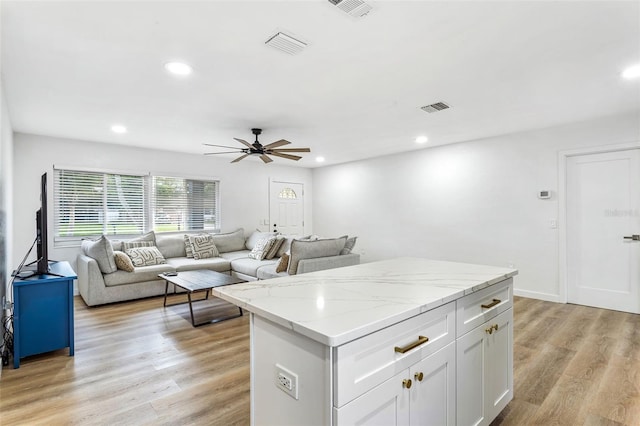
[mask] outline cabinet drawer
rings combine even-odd
[[[442,348],[455,339],[455,301],[447,304],[401,322],[334,349],[334,407],[340,407],[367,391]],[[420,343],[419,336],[429,339],[421,339],[425,343]],[[397,351],[396,346],[399,350],[408,349],[403,353]],[[409,349],[415,343],[415,347]]]
[[[457,300],[456,314],[457,332],[457,336],[459,337],[513,306],[513,279],[511,278],[503,281],[471,294]]]

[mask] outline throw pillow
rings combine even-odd
[[[327,239],[311,241],[293,240],[291,246],[291,253],[288,271],[289,275],[296,275],[299,261],[305,259],[310,259],[324,257],[335,256],[339,255],[342,249],[344,248],[346,241],[345,237],[334,239]]]
[[[184,234],[184,240],[186,255],[187,258],[193,258],[193,252],[189,238],[189,235]],[[196,234],[199,235],[207,235],[205,234]]]
[[[350,254],[352,251],[355,245],[357,237],[351,237],[346,240],[345,247],[341,250],[340,255]]]
[[[240,251],[245,249],[245,243],[244,232],[243,228],[240,228],[235,231],[229,233],[219,234],[212,234],[214,242],[219,252],[219,253],[223,253],[236,251]]]
[[[276,267],[276,273],[279,273],[287,271],[288,266],[289,262],[289,257],[290,257],[288,253],[284,253],[281,257]]]
[[[297,237],[290,235],[289,236],[285,236],[285,238],[282,244],[278,250],[275,256],[276,257],[282,257],[282,255],[290,250],[291,242]]]
[[[122,244],[122,248],[125,252],[129,249],[135,248],[146,247],[155,247],[155,243],[151,241],[123,241]]]
[[[252,251],[248,255],[248,257],[254,259],[259,260],[263,260],[269,250],[272,246],[276,238],[275,236],[268,236],[258,241]]]
[[[280,248],[284,243],[286,239],[283,235],[279,235],[277,236],[276,236],[274,241],[269,250],[264,258],[268,260],[270,260],[276,257],[276,255],[280,249]]]
[[[211,258],[219,256],[219,252],[213,239],[213,236],[209,234],[205,234],[203,235],[192,235],[188,236],[191,247],[194,259],[198,260],[207,258]]]
[[[256,229],[247,239],[245,245],[247,250],[253,250],[256,244],[261,240],[267,237],[275,235],[273,232],[264,232],[257,230]]]
[[[126,253],[119,251],[114,251],[114,257],[117,269],[126,271],[127,272],[134,272],[134,266],[130,257]]]
[[[97,240],[83,240],[81,244],[81,248],[86,255],[96,260],[97,263],[101,272],[106,274],[115,272],[117,268],[114,257],[113,249],[110,241],[104,235]]]
[[[140,247],[127,249],[125,252],[131,259],[134,266],[136,267],[156,265],[165,264],[167,263],[165,259],[160,252],[157,247],[153,246],[148,247]]]
[[[123,241],[116,240],[112,242],[112,244],[114,251],[123,251],[125,250],[123,246],[124,242],[130,243],[147,241],[152,243],[151,246],[157,246],[156,239],[154,231],[151,231],[138,237],[133,238]],[[128,248],[133,248],[132,246]]]

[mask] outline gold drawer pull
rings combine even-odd
[[[487,304],[482,304],[481,307],[482,308],[488,309],[493,307],[502,302],[498,299],[493,299],[492,302],[491,302]]]
[[[485,333],[492,334],[494,330],[497,331],[498,331],[499,326],[497,325],[499,324],[495,324],[485,329]]]
[[[416,380],[421,382],[423,380],[424,376],[423,372],[418,372],[420,373],[415,373],[414,376],[415,380]]]
[[[412,383],[411,379],[404,379],[402,383],[403,387],[409,389],[411,388],[412,384]]]
[[[429,341],[429,338],[424,336],[419,336],[418,340],[406,346],[402,347],[395,346],[394,350],[395,352],[402,353],[408,352],[408,351]]]

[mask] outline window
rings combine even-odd
[[[292,188],[286,188],[282,189],[279,194],[278,197],[282,199],[295,199],[298,197],[297,196],[295,192]]]
[[[56,242],[69,241],[76,241],[83,237],[103,234],[114,235],[141,234],[146,228],[145,176],[112,174],[70,170],[55,169],[54,174],[55,183],[54,190],[54,229]]]
[[[178,177],[167,177],[143,175],[135,175],[59,169],[54,169],[54,241],[56,246],[75,245],[81,238],[103,235],[130,236],[144,233],[152,229],[157,232],[199,230],[218,231],[220,227],[218,205],[218,181],[197,180]]]
[[[157,232],[198,230],[208,230],[215,231],[220,230],[218,208],[218,181],[196,180],[174,177],[153,176],[152,206],[153,212],[153,229]]]

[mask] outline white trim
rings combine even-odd
[[[303,235],[307,232],[307,227],[305,217],[305,202],[306,204],[305,195],[305,186],[304,182],[298,182],[291,180],[282,179],[284,180],[269,177],[268,198],[268,215],[269,221],[268,226],[268,230],[271,230],[273,221],[273,218],[271,217],[272,205],[272,185],[276,183],[283,184],[290,184],[301,185],[302,189],[301,200],[302,198],[302,225]]]
[[[640,148],[640,141],[628,143],[590,147],[569,150],[559,151],[558,156],[558,205],[559,213],[558,217],[559,239],[559,256],[558,271],[559,287],[558,302],[564,303],[568,302],[567,254],[567,240],[566,225],[567,221],[566,188],[567,171],[566,164],[569,157],[592,154],[621,151]]]
[[[94,168],[78,166],[73,166],[57,165],[53,164],[53,170],[65,170],[83,172],[94,173],[111,174],[115,174],[133,176],[150,176],[150,172],[143,172],[130,170],[114,169],[108,169]]]
[[[514,295],[516,296],[529,298],[547,301],[559,303],[566,303],[561,301],[559,295],[546,293],[527,290],[514,289]]]

